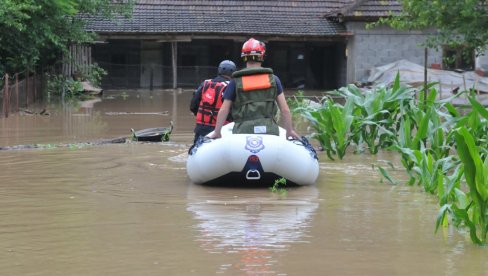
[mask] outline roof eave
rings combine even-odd
[[[246,33],[221,33],[223,32],[215,33],[211,32],[203,33],[183,33],[179,32],[171,33],[152,33],[130,32],[108,32],[96,32],[99,38],[104,39],[129,39],[152,40],[156,40],[160,42],[169,42],[174,41],[187,42],[196,39],[213,39],[217,38],[222,39],[230,39],[238,41],[243,41],[247,39],[251,36],[259,37],[277,41],[286,41],[291,39],[295,41],[323,41],[342,40],[353,35],[352,33],[347,31],[334,34],[318,34],[314,35],[292,34]]]

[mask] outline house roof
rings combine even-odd
[[[132,18],[117,17],[111,20],[100,17],[87,18],[87,30],[96,32],[100,34],[121,34],[132,35],[136,34],[193,35],[263,35],[309,37],[328,36],[341,36],[347,34],[345,26],[324,16],[326,14],[333,14],[347,6],[354,4],[357,0],[267,0],[136,0],[133,12]]]
[[[343,10],[342,14],[346,20],[375,20],[380,17],[389,16],[393,14],[398,14],[402,11],[402,6],[398,0],[357,0],[354,4],[347,7]]]

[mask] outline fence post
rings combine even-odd
[[[5,93],[7,85],[7,81],[5,81],[3,92],[2,103],[2,112],[6,111],[5,110],[5,99],[6,101]],[[2,77],[5,79],[7,79],[7,74],[6,74]]]
[[[29,70],[30,69],[26,68],[25,79],[25,93],[26,105],[25,103],[26,108],[28,107],[29,103]]]
[[[9,78],[8,74],[5,74],[5,83],[3,99],[3,108],[6,119],[8,116],[8,108],[9,102],[8,98],[9,90],[8,92],[9,84],[8,82]]]
[[[18,77],[18,73],[15,74],[15,79],[16,85],[15,83],[16,91],[16,112],[19,112],[19,86]]]
[[[37,91],[36,84],[37,86],[36,76],[37,78],[36,73],[36,71],[32,72],[34,73],[33,76],[33,85],[34,97],[33,102],[36,102],[37,100]]]
[[[153,89],[153,65],[151,64],[150,79],[150,91],[154,90]]]

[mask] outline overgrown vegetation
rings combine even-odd
[[[427,87],[427,91],[417,91],[413,88],[400,85],[400,77],[398,74],[392,87],[379,86],[369,90],[362,90],[352,85],[340,89],[333,94],[343,97],[346,103],[342,104],[332,101],[329,96],[324,96],[319,107],[306,106],[297,104],[294,110],[309,120],[314,130],[312,137],[318,141],[331,160],[337,157],[342,159],[347,152],[353,151],[359,153],[366,150],[375,155],[380,149],[397,151],[401,156],[401,161],[409,177],[408,185],[421,185],[425,191],[438,197],[440,209],[436,224],[436,230],[442,225],[446,226],[450,223],[459,227],[463,226],[469,229],[471,240],[478,244],[487,244],[488,216],[488,110],[477,102],[473,92],[467,91],[452,97],[467,97],[471,106],[471,110],[462,112],[450,103],[451,99],[437,100],[437,93],[432,84]],[[384,168],[378,167],[380,172],[390,183],[397,184]]]
[[[383,18],[378,22],[385,23],[395,28],[403,30],[416,30],[420,29],[433,28],[438,31],[427,40],[427,46],[435,48],[446,45],[453,47],[461,46],[471,50],[475,49],[478,54],[483,52],[488,44],[488,5],[488,1],[484,0],[468,0],[464,1],[454,0],[444,0],[440,1],[426,0],[400,0],[402,7],[402,13],[388,18]]]
[[[42,65],[54,65],[71,44],[88,43],[93,42],[94,34],[85,31],[85,20],[93,16],[112,17],[117,14],[130,15],[133,0],[6,0],[0,0],[0,57],[0,75],[7,73],[11,74],[24,71],[28,67],[31,71]]]
[[[62,95],[67,98],[82,97],[84,91],[83,87],[82,82],[85,81],[95,86],[99,85],[103,76],[107,74],[105,70],[94,63],[84,70],[80,70],[78,75],[74,79],[70,76],[56,75],[47,75],[48,82],[47,83],[47,92],[51,95]]]

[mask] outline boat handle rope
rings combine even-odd
[[[202,144],[204,143],[211,142],[209,141],[213,140],[206,136],[200,136],[196,139],[198,140],[189,148],[188,153],[189,155],[193,155]]]
[[[304,146],[305,148],[309,150],[310,154],[313,158],[318,160],[318,157],[316,151],[305,136],[302,136],[301,139],[296,139],[291,137],[287,139],[295,144]]]

